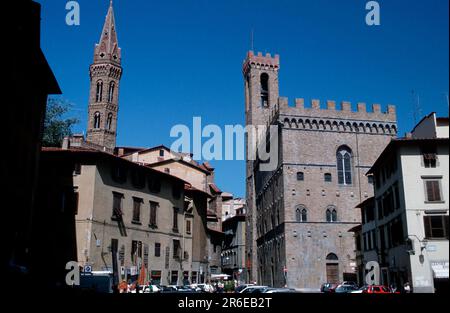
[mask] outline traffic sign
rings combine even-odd
[[[92,266],[90,265],[85,265],[84,268],[84,273],[91,273],[92,271]]]

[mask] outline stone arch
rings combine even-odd
[[[292,119],[290,123],[292,128],[298,128],[298,125],[296,119]]]
[[[290,120],[287,118],[285,118],[283,123],[285,128],[289,128],[291,127]]]

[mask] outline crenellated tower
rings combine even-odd
[[[256,127],[260,125],[267,125],[271,117],[271,113],[277,104],[279,96],[279,90],[278,73],[280,65],[279,55],[273,57],[269,54],[264,55],[260,52],[255,55],[253,51],[249,51],[243,65],[243,69],[245,97],[245,107],[246,125],[252,125]],[[257,238],[256,221],[255,184],[254,169],[254,165],[252,160],[246,160],[246,181],[247,215],[248,223],[246,229],[246,261],[247,273],[249,281],[255,281],[258,279],[257,270],[257,251],[256,240]],[[248,151],[249,140],[246,135],[246,150]]]
[[[110,151],[114,149],[116,144],[118,109],[119,85],[122,73],[121,60],[121,50],[118,45],[115,21],[112,0],[110,4],[103,28],[99,43],[95,45],[94,57],[94,61],[90,68],[90,79],[91,83],[88,112],[87,141],[99,146],[104,147],[105,150]]]

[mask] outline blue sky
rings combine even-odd
[[[250,48],[250,32],[254,28],[254,50],[280,54],[281,59],[280,82],[280,95],[291,99],[298,98],[328,100],[374,103],[397,105],[400,135],[414,127],[412,89],[419,95],[423,115],[434,110],[441,116],[448,116],[448,107],[445,95],[449,84],[448,0],[391,0],[379,1],[381,8],[381,26],[369,28],[365,23],[365,0],[226,0],[114,0],[115,15],[124,71],[120,87],[118,145],[147,147],[162,144],[171,145],[170,130],[176,124],[192,125],[192,116],[201,116],[203,124],[232,125],[244,123],[244,96],[241,66],[246,53]],[[66,0],[42,0],[42,48],[60,84],[65,98],[75,105],[71,113],[82,121],[74,130],[79,133],[85,130],[89,88],[88,70],[93,58],[94,43],[98,42],[109,3],[109,0],[79,0],[81,11],[81,26],[66,26]],[[245,166],[243,161],[211,161],[216,168],[216,181],[221,188],[238,196],[245,196]]]

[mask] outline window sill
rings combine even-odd
[[[111,220],[113,221],[117,221],[121,220],[121,217],[113,216],[111,216]]]
[[[157,229],[159,227],[157,225],[153,224],[149,224],[148,227],[153,229]]]
[[[132,224],[138,225],[142,225],[142,223],[138,221],[131,221]]]
[[[179,230],[177,229],[173,229],[171,230],[175,233],[179,233]]]
[[[443,200],[439,201],[424,201],[425,204],[441,204],[445,203],[445,201],[441,201]]]

